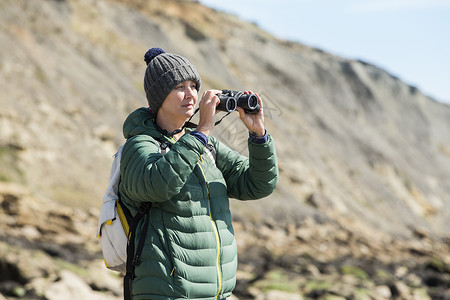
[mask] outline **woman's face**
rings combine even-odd
[[[158,111],[158,117],[169,118],[176,120],[184,121],[188,118],[192,116],[195,110],[195,105],[197,101],[198,97],[198,93],[196,87],[196,82],[189,80],[181,83],[175,86],[165,99],[162,105]]]

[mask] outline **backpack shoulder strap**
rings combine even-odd
[[[162,142],[158,140],[156,140],[158,144],[159,148],[159,152],[163,155],[165,155],[170,149],[169,144],[165,142]]]
[[[205,152],[210,158],[213,162],[215,165],[216,163],[216,151],[214,145],[210,143],[208,143],[205,147]]]
[[[147,216],[144,225],[139,241],[138,246],[135,254],[135,238],[136,230],[137,226],[141,219],[145,217],[150,208],[152,204],[151,202],[141,203],[138,212],[133,218],[130,225],[129,237],[129,242],[127,248],[126,275],[125,273],[123,284],[124,294],[124,300],[131,300],[131,285],[132,281],[135,277],[135,266],[139,264],[149,224],[149,216]]]

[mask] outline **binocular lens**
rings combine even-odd
[[[237,101],[236,99],[232,97],[227,97],[229,98],[224,98],[220,99],[220,102],[217,109],[220,110],[230,112],[234,112],[232,111],[236,110],[237,105]]]
[[[242,94],[238,99],[238,106],[243,108],[247,110],[253,110],[259,105],[258,100],[256,96],[252,94],[248,94],[246,95]]]
[[[256,96],[252,94],[250,95],[249,96],[248,101],[248,105],[249,109],[254,109],[256,108],[258,104],[258,100]]]
[[[226,107],[227,111],[231,112],[235,110],[236,110],[237,104],[237,102],[235,98],[231,98],[231,97],[227,99],[226,103]]]

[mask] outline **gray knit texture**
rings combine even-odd
[[[196,68],[185,58],[177,54],[165,53],[161,53],[151,60],[147,67],[144,78],[144,88],[149,105],[155,115],[156,114],[167,96],[175,86],[184,81],[191,80],[195,82],[197,91],[199,91],[201,86],[201,78]]]

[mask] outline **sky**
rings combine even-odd
[[[406,83],[416,87],[424,94],[442,102],[450,103],[450,0],[281,0],[199,0],[202,4],[237,15],[244,20],[254,22],[261,28],[280,38],[298,42],[349,59],[359,59],[377,66],[396,76]]]

